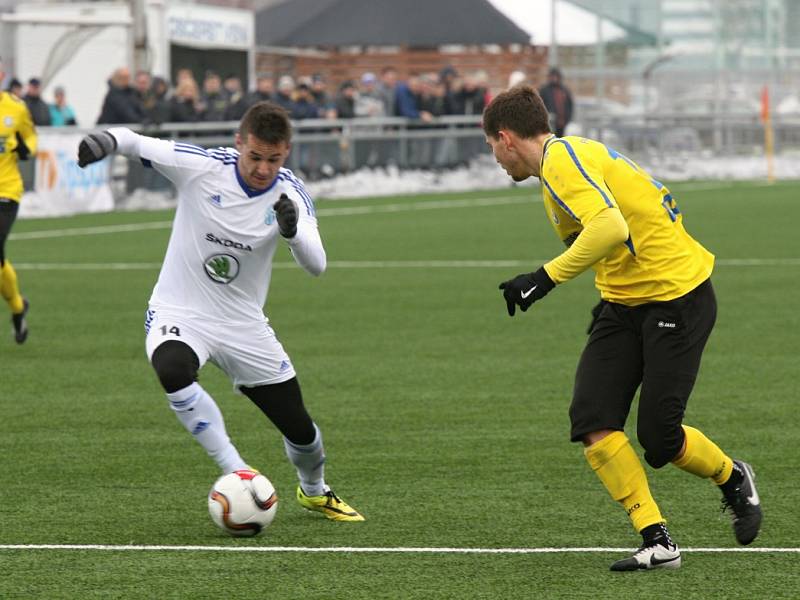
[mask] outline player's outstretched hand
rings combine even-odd
[[[17,153],[19,160],[24,161],[28,160],[30,156],[30,151],[24,140],[18,131],[16,137],[17,144],[15,150]]]
[[[503,290],[503,295],[506,302],[509,316],[514,316],[517,305],[524,313],[535,302],[545,296],[556,285],[542,266],[536,272],[521,274],[500,284],[499,289]]]
[[[280,234],[285,238],[292,238],[297,234],[298,212],[295,204],[284,192],[280,197],[273,207],[275,211]]]
[[[106,131],[86,135],[80,142],[78,150],[78,165],[82,168],[90,164],[101,160],[116,150],[117,146],[117,142],[113,135]]]

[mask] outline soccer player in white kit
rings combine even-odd
[[[248,468],[226,432],[223,417],[214,399],[198,384],[198,370],[209,360],[229,375],[235,387],[254,402],[283,435],[286,454],[298,472],[297,500],[302,506],[338,521],[361,521],[365,518],[331,491],[324,478],[325,457],[321,433],[305,409],[293,365],[263,314],[275,251],[285,240],[296,262],[311,275],[320,275],[326,268],[326,255],[318,230],[313,204],[301,181],[283,166],[290,150],[291,126],[285,109],[265,101],[252,106],[243,117],[236,138],[236,147],[207,150],[197,146],[139,135],[121,126],[85,136],[79,146],[79,165],[83,167],[116,152],[139,160],[171,179],[178,191],[178,202],[170,239],[159,277],[151,296],[145,322],[147,353],[177,417],[225,473]]]

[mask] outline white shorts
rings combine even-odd
[[[201,367],[209,360],[228,375],[237,391],[240,386],[254,387],[260,385],[275,384],[293,379],[296,373],[287,354],[267,321],[243,324],[205,321],[197,317],[189,317],[170,310],[146,310],[145,316],[146,352],[149,361],[158,346],[169,340],[181,341],[189,346],[196,353]]]

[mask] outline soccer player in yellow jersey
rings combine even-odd
[[[37,137],[30,114],[24,102],[12,95],[0,91],[0,293],[11,309],[15,341],[20,345],[27,339],[28,329],[25,317],[28,309],[28,302],[20,294],[15,270],[5,255],[5,242],[16,218],[23,191],[23,183],[18,167],[18,160],[25,160],[36,151]],[[0,60],[0,82],[5,75],[1,57]]]
[[[483,129],[497,161],[516,182],[534,176],[541,179],[546,216],[568,249],[532,273],[523,274],[500,284],[511,317],[518,306],[523,312],[554,288],[592,267],[602,300],[594,311],[588,340],[578,365],[570,412],[572,441],[583,443],[586,459],[614,500],[619,502],[644,540],[641,547],[631,556],[611,564],[614,571],[680,567],[680,551],[667,532],[665,520],[651,494],[643,467],[623,429],[636,391],[640,387],[637,433],[646,461],[656,470],[670,463],[683,470],[714,482],[721,489],[724,505],[731,511],[735,537],[740,544],[750,544],[759,532],[762,514],[751,465],[731,458],[699,430],[682,423],[686,404],[698,373],[702,352],[716,319],[716,301],[710,279],[715,257],[686,232],[679,209],[668,190],[631,160],[596,141],[570,136],[559,138],[550,133],[547,112],[539,95],[529,86],[519,86],[497,95],[483,114]]]

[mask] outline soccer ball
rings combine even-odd
[[[215,524],[231,535],[239,537],[255,536],[270,525],[276,514],[278,498],[273,485],[264,475],[255,470],[245,469],[224,475],[213,484],[208,496],[208,506],[211,517]]]

